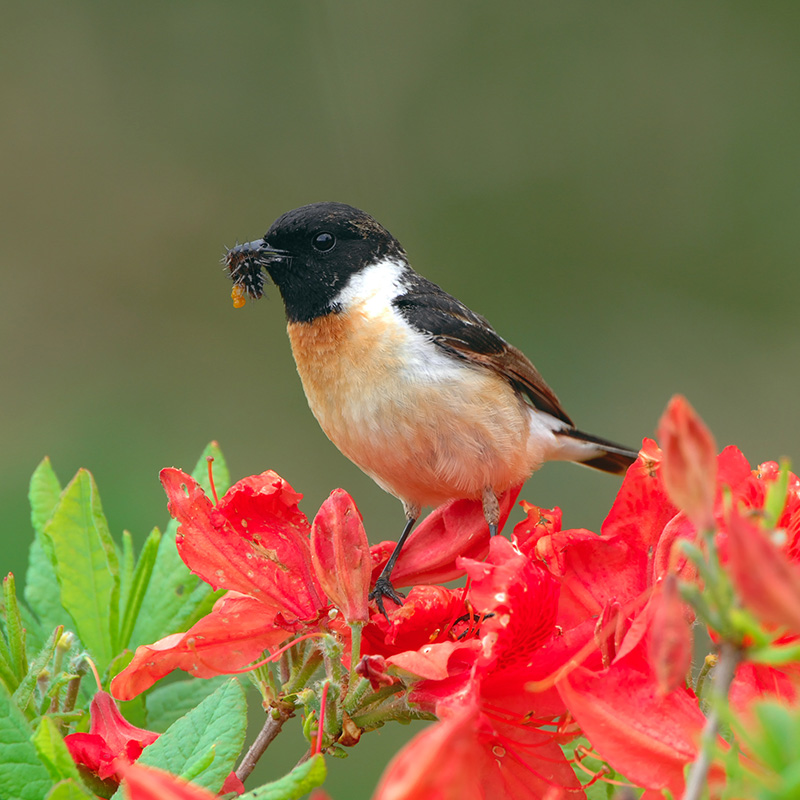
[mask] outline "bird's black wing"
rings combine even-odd
[[[572,421],[561,406],[556,396],[533,365],[522,352],[509,344],[496,333],[487,320],[428,280],[415,275],[409,292],[394,299],[393,304],[412,327],[424,334],[449,355],[488,369],[500,375],[529,400],[534,407],[546,412],[572,426]]]

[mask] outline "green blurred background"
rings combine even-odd
[[[224,246],[259,237],[283,210],[322,199],[348,202],[370,211],[403,242],[418,270],[484,314],[536,363],[581,428],[634,445],[651,433],[670,394],[685,392],[723,444],[737,443],[753,463],[784,455],[800,457],[798,296],[800,233],[800,7],[793,3],[640,3],[294,2],[275,3],[5,3],[0,38],[0,333],[2,570],[23,571],[30,532],[26,499],[27,477],[46,453],[64,482],[82,465],[95,473],[113,530],[143,534],[167,516],[156,473],[166,464],[190,468],[209,438],[219,439],[236,478],[272,467],[304,493],[309,516],[333,487],[344,486],[357,498],[373,541],[396,537],[403,519],[400,507],[329,445],[308,411],[292,363],[278,294],[234,312],[219,261]],[[523,497],[542,506],[562,505],[567,526],[598,528],[619,483],[571,465],[548,465],[524,490]],[[331,794],[339,798],[367,798],[403,730],[368,735],[346,762],[332,764]],[[276,773],[294,762],[304,746],[290,733],[291,743],[267,754]]]

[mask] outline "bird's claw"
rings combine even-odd
[[[388,614],[384,606],[384,598],[388,598],[399,607],[402,606],[405,595],[396,591],[392,585],[389,579],[381,576],[376,580],[375,585],[369,595],[369,599],[375,601],[381,613],[388,619]]]

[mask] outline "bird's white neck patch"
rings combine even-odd
[[[407,291],[403,277],[408,268],[405,263],[396,259],[383,259],[372,264],[352,275],[345,286],[333,299],[332,304],[346,310],[356,307],[369,316],[378,316],[385,313],[393,300]]]

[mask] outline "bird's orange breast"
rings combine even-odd
[[[529,409],[505,381],[487,370],[464,366],[445,355],[387,313],[374,315],[353,307],[347,312],[330,314],[307,323],[289,323],[288,331],[293,353],[311,410],[332,442],[384,488],[410,505],[435,506],[453,497],[480,497],[486,485],[501,491],[526,479],[539,464],[529,447]]]

